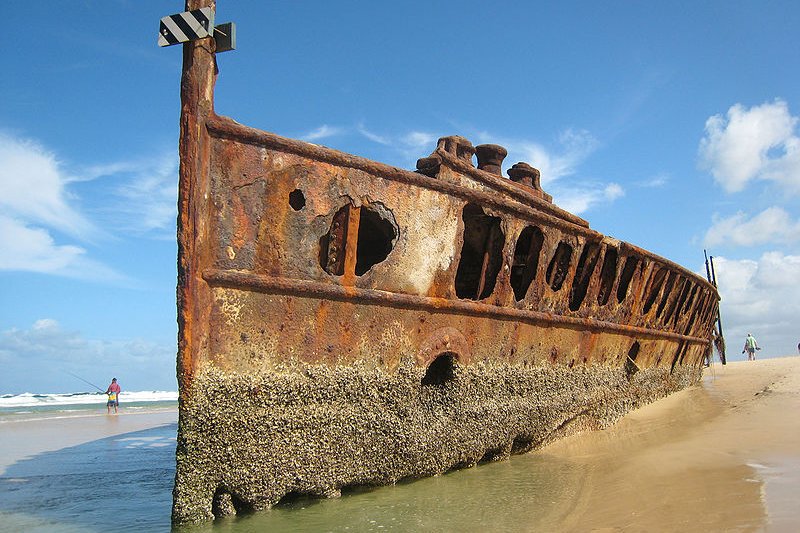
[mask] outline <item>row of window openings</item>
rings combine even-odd
[[[456,294],[458,298],[481,300],[492,294],[503,260],[502,253],[504,242],[500,218],[486,215],[479,206],[468,204],[463,211],[464,233],[464,242],[455,282]],[[659,318],[667,311],[664,321],[668,322],[682,311],[689,308],[697,295],[697,287],[673,272],[660,268],[651,279],[642,313],[647,315],[662,293],[655,316]],[[538,227],[528,226],[521,232],[516,244],[510,274],[510,282],[516,301],[523,301],[537,273],[544,235]],[[602,248],[598,242],[587,242],[580,255],[570,293],[569,306],[572,311],[577,311],[585,298],[591,279],[601,255]],[[545,281],[553,291],[560,291],[569,271],[574,248],[565,242],[559,242],[545,273]],[[600,285],[597,296],[598,305],[606,305],[611,297],[616,275],[619,257],[616,249],[607,247],[600,272]],[[631,281],[640,262],[636,257],[627,257],[623,266],[616,292],[617,303],[622,303],[627,295]],[[677,298],[669,299],[680,279],[682,284]]]
[[[457,354],[450,352],[444,352],[436,357],[428,366],[422,380],[422,386],[442,386],[449,382],[455,381],[455,368],[458,357]],[[633,375],[640,370],[639,365],[636,361],[641,348],[639,341],[634,341],[629,350],[623,367],[628,379],[632,379]],[[677,364],[683,364],[683,360],[687,352],[688,344],[681,342],[671,361],[671,370],[672,372]],[[661,357],[658,358],[657,364],[661,362]]]
[[[354,207],[347,204],[334,215],[329,232],[320,239],[320,264],[325,271],[333,275],[344,275],[348,232],[356,227],[358,231],[354,273],[360,277],[390,254],[397,236],[397,229],[388,210],[379,210],[370,206]],[[456,297],[463,299],[482,300],[493,293],[502,264],[504,241],[500,218],[486,215],[478,205],[467,204],[463,211],[464,234],[461,256],[455,279]],[[668,322],[682,311],[689,308],[697,295],[697,286],[662,267],[650,279],[642,314],[647,314],[662,293],[656,313],[658,319],[667,311],[664,321]],[[522,301],[537,274],[544,235],[538,227],[528,226],[521,233],[516,243],[510,275],[510,282],[516,301]],[[601,253],[601,245],[595,242],[587,242],[583,248],[570,292],[569,307],[575,312],[581,307]],[[560,241],[546,270],[545,280],[554,292],[561,290],[569,270],[573,252],[572,246]],[[604,306],[610,300],[617,271],[618,251],[607,246],[600,273],[600,285],[597,296],[598,305]],[[636,257],[627,257],[623,266],[616,292],[616,298],[619,304],[626,298],[631,281],[640,261]],[[682,281],[679,297],[670,299],[674,287]],[[303,208],[295,198],[290,198],[293,209]]]
[[[422,380],[422,386],[442,386],[455,379],[455,368],[458,355],[451,352],[444,352],[436,357],[428,366]],[[627,354],[626,360],[623,366],[626,375],[629,380],[633,378],[634,374],[640,370],[639,364],[636,361],[641,348],[639,341],[634,341]],[[685,342],[681,342],[672,358],[671,365],[671,373],[675,368],[677,364],[682,364],[687,353],[689,345]],[[655,363],[658,364],[661,362],[661,355]]]

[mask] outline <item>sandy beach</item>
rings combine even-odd
[[[707,370],[702,384],[633,412],[607,430],[570,437],[537,452],[435,478],[273,511],[225,524],[231,531],[260,529],[331,530],[377,530],[377,524],[395,525],[394,530],[426,524],[436,530],[484,531],[487,523],[506,530],[613,531],[796,531],[800,525],[800,508],[795,504],[800,485],[800,356],[713,365]],[[101,523],[128,513],[133,516],[145,509],[155,520],[141,530],[168,530],[171,480],[174,470],[174,433],[176,410],[110,415],[100,411],[80,416],[0,423],[0,529],[9,524],[34,525],[24,530],[102,531]],[[103,479],[105,467],[125,479],[124,508],[117,509],[99,494],[100,505],[91,502],[93,495],[78,496],[88,501],[80,510],[61,513],[58,506],[71,506],[69,490],[46,511],[40,503],[27,504],[15,490],[41,476],[41,486],[69,484],[71,477],[91,472]],[[431,510],[431,497],[440,502],[441,509]],[[439,522],[427,521],[435,514]],[[82,491],[86,481],[76,484]]]
[[[177,410],[160,410],[128,412],[123,407],[117,415],[107,415],[104,408],[97,409],[94,413],[49,418],[12,421],[0,425],[0,476],[11,465],[21,460],[32,458],[39,454],[58,450],[93,441],[149,429],[163,425],[177,422]]]
[[[800,484],[800,356],[712,365],[706,372],[702,386],[683,391],[631,413],[612,428],[555,443],[540,453],[547,455],[577,458],[591,466],[594,473],[564,524],[566,528],[581,531],[663,531],[680,529],[686,531],[797,531],[800,526],[800,508],[796,505]]]

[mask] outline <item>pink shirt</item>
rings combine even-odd
[[[121,390],[120,386],[116,383],[112,383],[108,388],[109,393],[110,392],[117,393],[121,392]]]

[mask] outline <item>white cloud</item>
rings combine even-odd
[[[429,132],[413,131],[401,137],[401,142],[411,149],[420,150],[428,149],[431,153],[436,146],[439,136]],[[421,152],[419,157],[424,157]]]
[[[107,239],[109,228],[135,233],[169,229],[165,234],[173,238],[177,209],[177,158],[172,154],[153,159],[89,166],[73,174],[68,174],[56,156],[36,142],[0,133],[0,211],[0,270],[27,271],[102,282],[129,281],[124,276],[97,260],[90,258],[87,243],[93,244],[99,237]],[[82,206],[68,188],[72,184],[101,179],[112,185],[107,196],[103,196],[101,187],[95,186],[91,199],[95,204]],[[103,230],[86,216],[87,212],[97,215],[105,210],[112,213],[108,221],[102,223]],[[71,237],[80,243],[62,241]]]
[[[612,201],[625,195],[624,190],[619,184],[613,183],[609,183],[605,188],[603,192],[606,200]]]
[[[750,331],[754,334],[763,348],[761,354],[773,356],[794,354],[800,337],[797,320],[800,315],[800,273],[800,256],[786,255],[779,252],[767,252],[757,260],[733,260],[722,257],[714,257],[715,270],[721,296],[721,314],[729,357],[739,359],[744,336]]]
[[[139,234],[155,231],[163,233],[170,238],[174,238],[177,213],[178,175],[178,158],[173,154],[165,154],[160,157],[146,160],[113,163],[109,165],[98,166],[87,169],[86,174],[95,178],[102,178],[122,182],[113,189],[113,197],[110,202],[113,207],[115,225],[123,231]]]
[[[362,135],[368,139],[376,143],[383,145],[388,145],[392,144],[392,140],[384,136],[379,135],[369,130],[361,122],[356,126],[356,130]]]
[[[780,244],[794,244],[800,242],[800,220],[792,220],[790,214],[780,207],[771,207],[752,217],[741,211],[732,216],[725,218],[715,215],[712,226],[707,232],[704,238],[704,244],[709,247],[727,244],[742,246],[752,246],[769,243]]]
[[[101,263],[88,258],[85,247],[57,242],[53,234],[62,233],[85,242],[103,233],[73,205],[77,199],[68,192],[67,185],[75,179],[68,176],[54,155],[35,142],[0,133],[0,224],[0,270],[36,272],[103,282],[124,280],[123,276]]]
[[[87,346],[87,342],[74,332],[63,331],[57,321],[49,318],[37,320],[29,330],[20,330],[15,327],[0,333],[0,352],[6,356],[23,353],[34,356],[52,353],[56,351],[67,352],[75,352],[85,358],[84,351]]]
[[[567,129],[559,135],[557,149],[549,150],[539,143],[528,140],[498,138],[485,132],[478,134],[480,143],[495,143],[503,146],[509,151],[504,166],[509,167],[518,162],[526,162],[540,170],[543,189],[561,178],[574,174],[581,163],[598,147],[599,143],[588,131]]]
[[[578,130],[568,129],[559,134],[559,141],[564,150],[567,161],[573,164],[578,164],[584,160],[597,149],[599,143],[590,132],[583,130]]]
[[[595,206],[612,202],[625,194],[623,189],[617,182],[604,184],[585,180],[570,180],[569,184],[560,179],[576,174],[580,166],[598,147],[599,143],[588,131],[568,129],[560,134],[555,149],[548,149],[541,144],[530,140],[506,139],[497,138],[482,132],[478,137],[481,143],[497,143],[507,148],[509,154],[505,160],[504,167],[509,167],[518,161],[526,162],[539,169],[541,174],[542,188],[551,195],[558,206],[574,214],[580,214]]]
[[[560,182],[560,178],[574,175],[579,167],[599,146],[599,142],[586,130],[566,129],[558,135],[555,149],[549,149],[537,142],[529,140],[501,138],[485,132],[479,132],[474,135],[477,144],[493,143],[505,146],[509,154],[504,163],[506,169],[520,161],[528,162],[540,170],[542,185],[545,191],[553,195],[560,207],[577,214],[599,204],[612,202],[625,194],[621,186],[615,183],[601,184],[576,180],[567,184]],[[399,157],[398,166],[405,167],[411,166],[418,159],[432,152],[440,135],[423,131],[413,131],[403,134],[380,134],[368,129],[363,123],[357,123],[354,128],[357,133],[373,142],[389,148]],[[349,131],[324,125],[303,137],[308,141]]]
[[[11,328],[0,333],[0,360],[5,371],[0,376],[0,393],[41,392],[62,392],[87,390],[86,384],[75,380],[73,374],[82,376],[90,382],[105,386],[111,374],[119,375],[123,381],[127,378],[127,390],[174,390],[174,365],[176,349],[172,344],[160,344],[140,339],[129,339],[112,341],[87,339],[80,332],[65,330],[55,319],[45,318],[36,321],[29,329]],[[43,389],[35,391],[25,391],[17,389],[19,383],[31,383],[30,375],[36,375],[36,386]]]
[[[776,182],[781,185],[784,190],[793,194],[800,194],[800,138],[792,136],[783,143],[784,152],[782,156],[770,159],[763,172],[764,179]]]
[[[644,188],[661,188],[665,186],[670,180],[669,175],[661,173],[643,181],[638,182],[637,185]]]
[[[95,235],[97,230],[71,203],[77,200],[66,191],[65,184],[70,181],[55,156],[34,141],[16,138],[0,132],[0,206],[6,215],[64,232],[85,241]]]
[[[726,117],[716,115],[709,118],[705,126],[706,135],[700,142],[701,165],[711,172],[717,182],[728,192],[737,192],[743,190],[751,180],[768,180],[776,183],[789,193],[800,193],[800,139],[794,134],[799,118],[791,115],[785,101],[778,100],[748,109],[737,103],[729,109]]]
[[[554,200],[561,208],[578,215],[586,211],[595,205],[607,203],[611,203],[618,198],[624,196],[624,189],[619,185],[615,183],[611,183],[603,187],[593,187],[589,186],[579,189],[575,188],[562,190],[554,195]]]
[[[337,127],[333,127],[324,124],[312,131],[300,136],[300,139],[311,142],[341,134],[344,133],[342,129]]]
[[[77,246],[67,245],[56,245],[49,233],[45,230],[40,228],[30,228],[23,223],[12,218],[0,215],[0,248],[3,252],[0,256],[0,270],[31,270],[39,272],[53,272],[64,268],[85,253],[84,249]]]
[[[4,251],[0,256],[0,270],[33,272],[57,275],[79,279],[106,282],[117,282],[126,281],[125,277],[101,263],[86,257],[86,250],[80,246],[56,244],[52,237],[45,229],[30,227],[15,219],[0,215],[0,249]]]

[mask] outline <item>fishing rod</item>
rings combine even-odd
[[[75,374],[71,372],[67,371],[65,371],[65,372],[78,379],[90,385],[101,392],[105,394],[107,392],[94,384]]]

